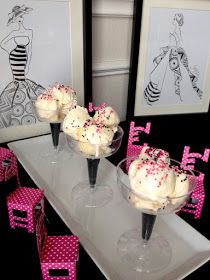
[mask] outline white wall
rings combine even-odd
[[[93,103],[97,105],[104,101],[113,106],[119,114],[122,121],[125,120],[126,114],[127,95],[128,89],[128,76],[129,70],[132,29],[133,13],[133,0],[93,0],[92,37],[93,35]]]

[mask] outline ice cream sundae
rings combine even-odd
[[[94,156],[98,157],[110,153],[110,145],[118,128],[119,121],[119,117],[115,110],[111,107],[106,107],[98,111],[96,111],[93,117],[90,116],[86,108],[79,106],[77,106],[69,112],[66,116],[63,123],[63,130],[66,134],[72,138],[77,141],[78,150],[86,155]]]
[[[113,190],[107,184],[97,185],[97,173],[101,157],[107,157],[115,153],[120,147],[123,135],[123,131],[119,125],[119,116],[112,107],[97,108],[94,115],[90,116],[86,108],[79,106],[77,106],[67,114],[63,122],[63,130],[66,136],[67,143],[71,150],[72,150],[77,154],[85,158],[87,162],[88,174],[88,182],[79,182],[72,190],[72,197],[73,201],[81,203],[86,207],[102,207],[108,203],[112,198],[113,194]]]
[[[169,203],[173,204],[177,203],[181,203],[187,199],[182,197],[188,194],[189,188],[189,181],[188,177],[183,170],[182,170],[170,163],[169,155],[165,150],[157,149],[146,146],[141,151],[138,159],[134,160],[130,165],[128,173],[132,192],[130,196],[130,201],[138,208],[144,208],[154,210],[162,209],[166,207]]]
[[[117,244],[117,248],[122,260],[127,262],[136,271],[144,273],[142,276],[147,275],[151,272],[156,272],[165,268],[171,263],[172,251],[170,244],[163,236],[159,235],[159,228],[153,235],[153,229],[158,216],[162,214],[171,214],[181,210],[188,200],[196,185],[196,177],[192,171],[181,163],[171,158],[168,152],[161,149],[153,148],[148,146],[144,146],[138,155],[123,159],[117,166],[117,181],[123,197],[134,207],[141,211],[141,228],[130,229],[123,233],[120,237]],[[162,224],[161,225],[162,232]]]
[[[47,89],[40,95],[37,98],[34,105],[35,105],[36,112],[40,121],[47,122],[51,125],[50,126],[54,148],[57,152],[58,149],[60,130],[61,123],[67,113],[77,105],[77,101],[76,92],[69,86],[57,84]],[[45,152],[46,157],[57,157],[57,153],[55,156],[54,152],[49,151]],[[55,162],[54,158],[51,162]]]
[[[42,121],[53,122],[57,122],[63,120],[63,119],[68,112],[77,105],[77,103],[76,92],[69,86],[61,85],[57,84],[54,86],[50,87],[44,91],[41,95],[39,95],[35,103],[35,107],[38,115],[39,117]]]

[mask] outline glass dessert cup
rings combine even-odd
[[[122,139],[124,133],[121,127],[119,125],[114,135],[114,137],[111,143],[104,145],[95,145],[84,142],[78,141],[66,134],[67,143],[72,150],[87,160],[89,183],[85,182],[78,183],[72,190],[72,199],[77,202],[86,207],[94,207],[96,208],[105,206],[109,202],[111,201],[113,196],[113,192],[111,187],[105,184],[100,185],[96,184],[98,168],[101,158],[109,157],[110,156],[117,152],[120,147]]]
[[[58,159],[59,145],[59,141],[61,125],[63,119],[59,114],[58,110],[51,110],[37,109],[34,105],[36,113],[36,114],[39,120],[39,121],[49,123],[52,139],[52,145],[49,145],[42,150],[40,154],[41,154],[41,157],[51,162],[52,163],[56,163]]]
[[[117,167],[117,181],[121,191],[122,195],[130,204],[141,212],[141,228],[133,229],[127,231],[121,235],[117,243],[117,250],[122,261],[125,262],[135,270],[141,273],[153,273],[166,268],[170,263],[173,252],[169,243],[165,237],[158,234],[158,232],[153,232],[153,228],[159,215],[169,214],[178,212],[188,201],[196,185],[196,175],[190,170],[184,170],[189,180],[189,187],[187,192],[183,195],[175,197],[161,197],[161,208],[160,205],[160,200],[152,200],[144,194],[134,192],[131,187],[129,178],[127,175],[129,166],[132,161],[137,159],[137,157],[129,157],[120,162]],[[178,168],[183,171],[183,169],[180,163],[170,158],[170,167]]]

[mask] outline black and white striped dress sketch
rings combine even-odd
[[[22,41],[22,43],[18,43],[16,38],[15,40],[17,44],[16,48],[9,54],[9,59],[13,76],[15,81],[25,81],[25,70],[28,58],[27,53],[26,46],[28,45],[29,41],[28,37],[25,37],[25,45]]]
[[[0,94],[0,128],[18,125],[32,124],[37,122],[37,119],[33,111],[33,105],[32,103],[37,97],[44,89],[43,87],[30,79],[27,79],[26,76],[28,72],[32,53],[31,51],[32,45],[33,31],[30,29],[26,29],[23,24],[24,15],[28,13],[33,9],[27,7],[23,6],[17,6],[13,7],[12,11],[9,15],[9,19],[8,24],[13,23],[18,23],[18,29],[14,30],[5,38],[1,42],[1,48],[6,51],[9,55],[9,61],[13,77],[13,81],[8,84]]]
[[[177,99],[180,103],[184,102],[185,94],[182,90],[182,83],[186,82],[188,78],[189,86],[193,89],[193,93],[188,99],[198,100],[198,103],[202,96],[203,92],[199,89],[197,85],[198,77],[198,71],[193,73],[189,66],[188,58],[186,53],[182,45],[181,27],[184,22],[184,18],[182,13],[176,13],[173,19],[172,29],[169,35],[169,42],[168,46],[162,47],[159,55],[154,58],[153,61],[154,67],[150,74],[150,78],[149,82],[144,90],[144,98],[147,105],[153,105],[160,104],[161,95],[163,86],[166,81],[166,76],[168,71],[172,72],[173,78],[173,84],[174,94],[178,97]]]

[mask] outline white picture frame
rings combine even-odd
[[[70,35],[70,49],[71,77],[69,77],[69,84],[74,88],[77,93],[78,102],[79,106],[84,104],[84,68],[83,35],[83,0],[49,0],[45,1],[41,0],[25,0],[24,3],[16,1],[15,4],[20,6],[24,4],[27,6],[34,2],[35,6],[40,3],[41,8],[41,4],[49,2],[49,5],[53,5],[53,3],[58,2],[63,3],[68,6],[69,16],[69,26],[65,27],[69,29]],[[43,122],[37,122],[39,123],[28,125],[22,125],[12,126],[0,129],[0,143],[4,143],[15,140],[42,135],[50,132],[49,124]],[[54,82],[60,82],[55,80]],[[62,65],[59,66],[62,67]]]
[[[195,113],[208,112],[210,96],[210,81],[208,77],[210,76],[210,40],[205,32],[210,24],[210,2],[203,0],[199,1],[191,0],[173,0],[169,1],[163,0],[144,0],[143,5],[140,36],[140,43],[136,81],[134,112],[134,116],[153,115],[178,114]],[[175,38],[173,43],[171,39],[175,30],[180,32],[180,36]],[[182,44],[177,40],[182,37]],[[185,57],[181,61],[181,53]],[[182,16],[182,22],[179,21]],[[177,26],[175,27],[175,20]]]

